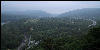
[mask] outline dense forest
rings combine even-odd
[[[93,17],[89,18],[80,18],[79,17],[80,16],[81,17],[81,15],[80,15],[77,17],[73,18],[69,18],[73,16],[66,16],[66,15],[64,16],[58,15],[58,17],[25,17],[22,15],[16,15],[2,14],[2,22],[5,22],[5,24],[1,25],[1,50],[100,50],[100,21],[99,15],[98,18],[96,13]],[[86,14],[84,14],[88,16],[86,17],[91,17]],[[95,18],[95,19],[93,18],[94,16]],[[76,12],[78,12],[77,10]],[[92,14],[91,12],[90,14]],[[4,18],[5,17],[7,18]],[[9,18],[10,17],[12,18]]]

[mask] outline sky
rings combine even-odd
[[[45,11],[52,14],[59,14],[73,10],[77,9],[88,8],[100,8],[100,1],[1,1],[1,11],[23,11],[36,10],[40,10]]]

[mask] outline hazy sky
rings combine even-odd
[[[1,1],[1,10],[4,11],[21,11],[34,10],[41,10],[54,14],[58,14],[66,12],[72,10],[83,8],[100,8],[100,1]]]

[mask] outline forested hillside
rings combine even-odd
[[[62,14],[65,15],[65,16],[60,15],[56,17],[42,16],[44,17],[34,17],[36,16],[28,17],[27,15],[23,16],[25,15],[15,15],[3,14],[1,18],[2,18],[2,22],[5,22],[5,24],[2,24],[1,27],[1,50],[10,50],[8,49],[13,50],[100,50],[100,35],[99,37],[100,29],[100,19],[99,15],[100,16],[99,12],[100,12],[98,8],[96,9],[92,9],[86,10],[88,9],[81,9],[84,11],[78,10],[80,11],[75,10],[77,11],[72,11],[68,13]],[[76,18],[79,17],[81,18]],[[32,15],[34,15],[33,13]],[[75,15],[76,14],[78,15]],[[8,22],[9,21],[11,22]]]
[[[29,10],[25,11],[7,11],[1,12],[1,22],[14,21],[25,18],[34,18],[47,17],[51,17],[55,16],[55,15],[47,13],[47,12],[40,10]]]
[[[90,19],[96,18],[96,19],[100,18],[99,15],[100,17],[100,8],[82,8],[84,9],[79,9],[70,11],[59,15],[59,17],[62,16],[62,17],[75,18],[86,18],[84,19],[88,18],[92,18]]]

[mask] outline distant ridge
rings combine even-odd
[[[25,11],[8,11],[2,12],[2,14],[6,14],[13,15],[25,15],[34,17],[35,16],[52,16],[52,14],[50,14],[44,11],[40,10],[29,10]]]
[[[84,9],[79,9],[67,12],[64,13],[59,15],[58,17],[69,17],[73,18],[73,17],[86,18],[99,17],[100,17],[100,8],[82,8]]]

